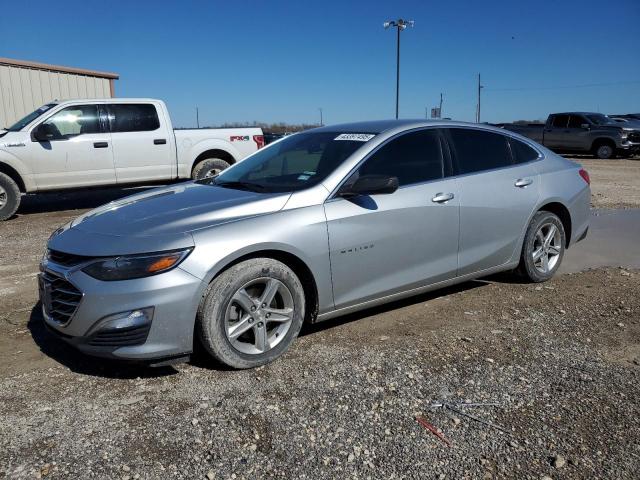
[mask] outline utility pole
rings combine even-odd
[[[439,118],[442,118],[442,111],[443,95],[444,94],[440,93],[440,97],[439,112]]]
[[[197,106],[196,107],[196,114],[197,128],[200,128],[199,123],[199,110]]]
[[[477,108],[476,119],[476,123],[480,123],[481,121],[481,89],[484,88],[481,84],[481,78],[480,73],[478,73],[478,77],[477,96]]]
[[[430,118],[428,116],[428,107],[425,107],[425,119],[426,119]]]
[[[318,108],[320,115],[320,126],[323,126],[323,110],[322,108]]]
[[[395,118],[398,119],[399,117],[399,89],[400,67],[400,32],[408,27],[408,26],[413,27],[415,22],[412,20],[407,20],[399,19],[396,21],[385,21],[382,26],[386,29],[393,27],[397,29],[397,33],[396,78],[396,107]]]

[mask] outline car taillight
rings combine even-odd
[[[588,172],[584,169],[580,169],[579,172],[579,174],[584,180],[589,186],[590,184],[590,177]]]
[[[264,135],[254,135],[253,138],[254,141],[257,145],[257,149],[260,149],[264,147],[265,145]]]

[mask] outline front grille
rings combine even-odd
[[[49,271],[46,271],[41,274],[41,298],[45,312],[52,320],[61,325],[67,325],[77,309],[83,294],[72,284],[65,279]]]
[[[59,265],[67,267],[77,265],[91,259],[92,257],[73,254],[50,249],[47,252],[47,258],[51,261]]]
[[[119,329],[114,329],[101,331],[92,336],[88,344],[94,346],[112,347],[116,347],[140,345],[146,342],[151,324],[140,326],[136,326]]]
[[[636,142],[640,142],[640,132],[632,132],[628,134],[628,140],[635,143]]]

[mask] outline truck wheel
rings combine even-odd
[[[533,217],[527,229],[524,240],[521,255],[520,263],[516,271],[521,277],[531,282],[543,282],[551,279],[558,269],[563,258],[566,241],[565,231],[561,220],[553,213],[546,211],[539,211]]]
[[[291,269],[279,261],[269,258],[255,258],[238,263],[225,271],[212,281],[204,295],[198,310],[196,328],[200,341],[208,352],[220,362],[237,369],[253,368],[273,361],[286,351],[298,335],[303,323],[305,308],[304,290],[299,279]]]
[[[192,178],[195,180],[199,180],[217,175],[222,171],[229,167],[231,165],[226,161],[221,159],[215,158],[208,158],[197,163],[193,169],[192,174]]]
[[[615,147],[607,143],[596,144],[594,148],[594,154],[597,158],[602,159],[610,159],[615,158]]]
[[[17,210],[19,206],[21,198],[21,194],[17,183],[10,177],[4,173],[0,173],[0,221],[6,220],[12,217]]]

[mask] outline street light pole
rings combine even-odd
[[[323,126],[323,110],[322,108],[318,108],[318,109],[320,113],[320,126]]]
[[[399,19],[396,21],[385,21],[382,26],[386,29],[393,27],[397,29],[397,39],[396,72],[396,105],[395,118],[398,119],[399,117],[399,90],[400,68],[400,32],[408,27],[408,26],[413,27],[415,22],[412,20],[407,20]]]

